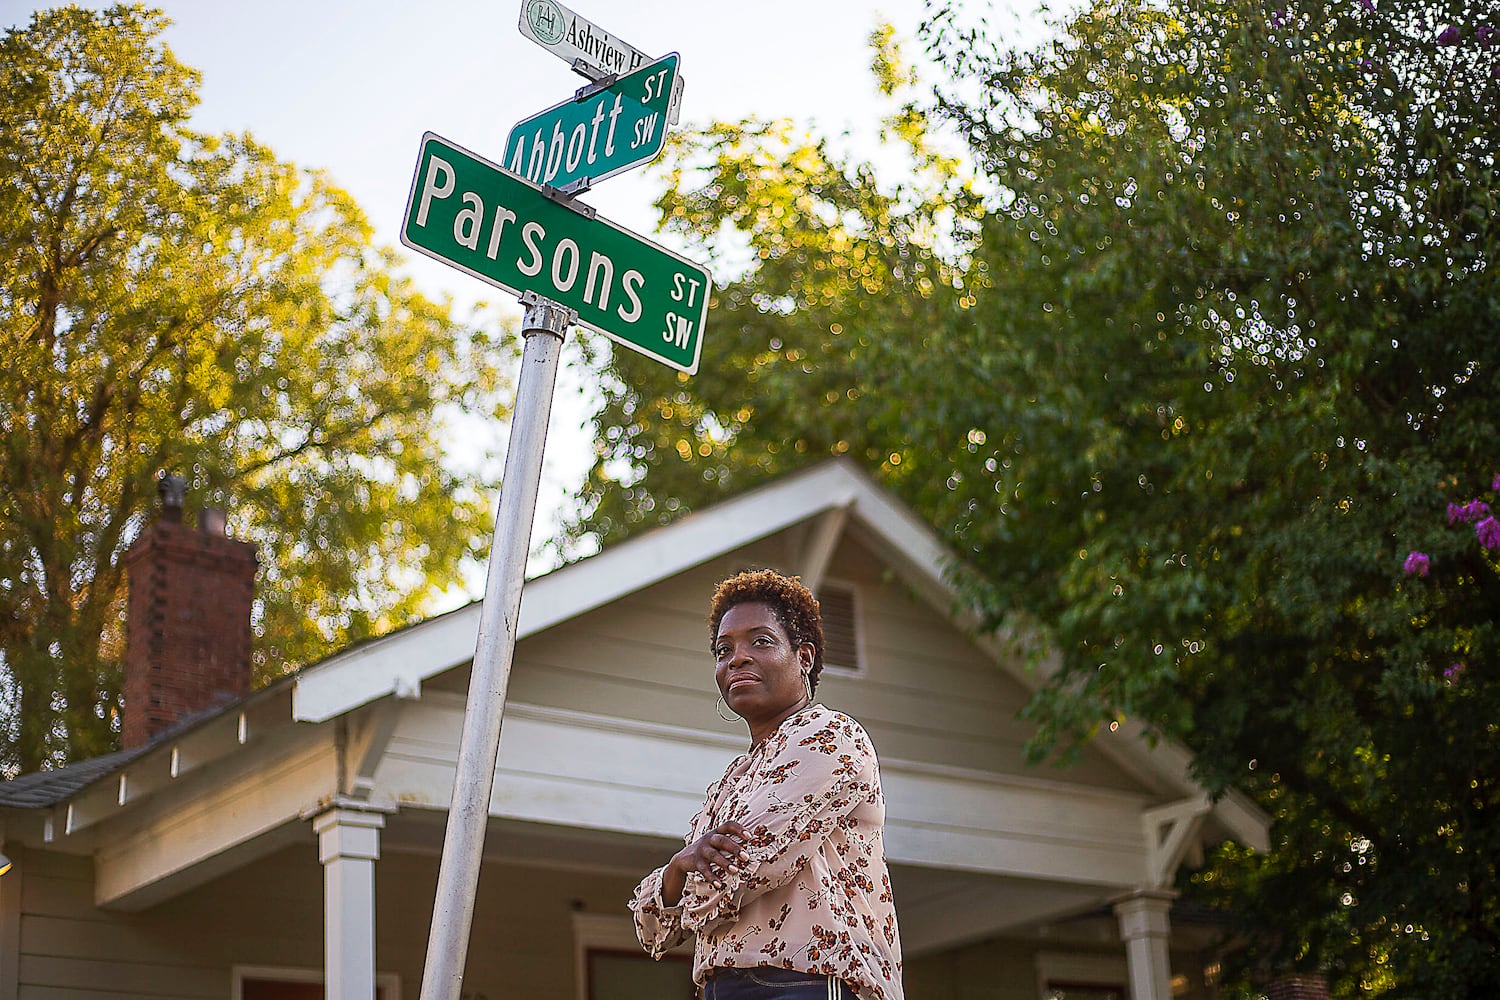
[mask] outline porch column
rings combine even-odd
[[[342,1000],[375,1000],[375,964],[374,863],[379,857],[379,832],[385,821],[383,813],[345,801],[313,817],[313,827],[319,838],[319,857],[325,871],[325,996]]]
[[[1120,933],[1126,945],[1131,1000],[1170,1000],[1170,968],[1168,944],[1170,932],[1169,911],[1176,893],[1164,890],[1140,890],[1114,901],[1113,907],[1119,923]]]

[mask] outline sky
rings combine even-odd
[[[178,59],[202,72],[201,99],[192,127],[209,133],[249,131],[282,159],[325,170],[361,204],[382,242],[400,248],[410,274],[429,295],[451,295],[461,309],[477,300],[509,302],[509,294],[399,247],[398,235],[423,133],[429,131],[498,161],[511,125],[572,95],[585,81],[517,28],[524,0],[157,0],[174,23],[164,38]],[[877,24],[888,20],[915,59],[921,52],[914,39],[924,14],[922,0],[756,0],[752,3],[717,0],[576,0],[567,7],[652,56],[678,52],[683,80],[682,126],[749,117],[798,119],[831,136],[848,132],[847,148],[878,157],[880,118],[891,110],[874,85],[868,37]],[[594,372],[563,370],[549,432],[535,538],[547,537],[571,502],[591,457],[590,401]],[[583,198],[607,218],[638,233],[653,235],[656,182],[651,172],[638,170],[603,181]],[[23,26],[41,5],[22,0],[0,0],[0,27]],[[712,319],[702,349],[712,351]],[[506,427],[467,430],[504,435]],[[691,258],[693,247],[672,246]]]
[[[164,37],[178,59],[202,72],[201,101],[192,124],[203,132],[250,131],[284,160],[325,170],[362,205],[383,241],[395,246],[422,134],[428,130],[497,161],[512,124],[567,98],[584,83],[561,59],[519,33],[522,0],[280,0],[157,0],[174,23]],[[854,144],[875,148],[879,118],[885,111],[870,71],[869,33],[882,20],[890,20],[902,37],[913,38],[923,14],[922,0],[756,0],[755,4],[674,0],[576,0],[571,9],[653,56],[678,51],[685,85],[681,125],[747,117],[790,117],[814,123],[825,133],[852,132]],[[610,220],[641,233],[653,233],[655,188],[648,171],[638,170],[604,181],[584,198]],[[410,271],[424,288],[452,293],[459,302],[504,297],[468,276],[412,254]],[[24,25],[42,5],[25,0],[0,0],[0,26]]]

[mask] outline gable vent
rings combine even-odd
[[[860,670],[862,666],[859,654],[856,595],[853,588],[825,582],[817,594],[825,639],[824,660],[825,667],[855,671]]]

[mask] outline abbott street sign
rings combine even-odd
[[[604,219],[592,217],[547,196],[538,186],[430,132],[424,136],[400,238],[406,246],[515,294],[531,291],[577,312],[580,323],[689,375],[697,369],[712,282],[708,270]]]
[[[583,97],[565,101],[517,124],[510,132],[502,161],[509,171],[536,183],[560,188],[579,182],[593,183],[655,159],[664,146],[669,101],[677,78],[678,56],[674,52],[598,91],[588,87],[578,91]]]

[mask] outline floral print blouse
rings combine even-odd
[[[690,874],[678,905],[669,907],[662,900],[663,865],[641,881],[630,904],[641,943],[655,959],[693,933],[696,937],[693,979],[701,986],[712,967],[772,966],[834,976],[849,982],[861,1000],[903,1000],[899,936],[881,835],[885,813],[874,746],[854,719],[816,704],[786,719],[768,739],[731,762],[723,777],[708,788],[704,806],[694,817],[684,842],[690,844],[725,820],[737,820],[747,829],[749,861],[723,876],[720,890],[695,873]]]

